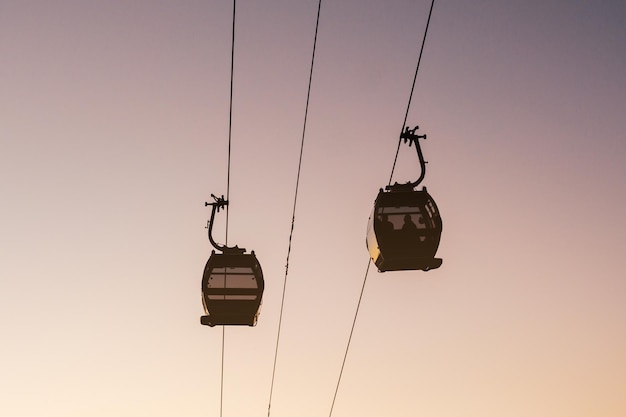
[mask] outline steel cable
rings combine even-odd
[[[366,283],[370,265],[372,260],[368,260],[368,265],[365,274],[353,321],[345,352],[331,406],[329,414],[329,417],[332,417],[332,415],[341,380],[348,354],[353,334],[359,311]],[[431,17],[434,4],[434,0],[432,0],[426,26],[417,64],[408,103],[401,130],[401,134],[404,129],[410,108],[413,94],[421,60]],[[393,176],[401,142],[400,138],[398,145],[389,181],[389,185],[391,185],[391,181]]]
[[[295,217],[301,169],[307,121],[314,64],[321,6],[321,0],[319,0],[316,21],[309,77],[307,93],[301,142],[295,189],[290,232],[288,243],[288,247],[286,261],[280,312],[276,344],[270,389],[268,407],[268,417],[270,416],[271,410],[271,405],[279,347],[280,336],[281,330],[287,281],[290,255],[292,246],[292,241],[295,222]]]
[[[228,138],[228,151],[227,174],[227,182],[226,201],[230,201],[230,183],[231,161],[232,124],[233,95],[234,65],[235,24],[236,20],[236,0],[233,0],[232,30],[231,51],[230,89],[229,104],[229,115]],[[221,361],[220,401],[220,417],[222,417],[223,409],[224,379],[224,368],[225,346],[225,330],[226,326],[222,326],[222,338]],[[228,246],[229,205],[226,205],[226,216],[225,239],[225,246]]]
[[[434,0],[432,0],[424,34],[417,63],[407,107],[403,122],[400,130],[401,135],[405,127],[409,112],[413,95],[417,77],[423,52],[430,21],[434,4]],[[401,143],[401,139],[399,139],[397,148],[391,172],[388,185],[391,185],[391,183],[397,160]]]

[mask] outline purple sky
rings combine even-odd
[[[444,266],[432,272],[377,272],[371,267],[332,416],[422,415],[436,417],[622,417],[626,409],[626,221],[623,214],[626,203],[626,78],[626,5],[619,1],[458,1],[436,1],[408,122],[429,135],[422,148],[429,163],[424,183],[437,202],[445,224],[439,251]],[[2,199],[0,254],[0,375],[0,415],[13,417],[134,416],[219,416],[222,330],[201,326],[200,276],[211,249],[204,227],[211,211],[202,205],[214,194],[226,194],[232,1],[22,1],[6,0],[0,4],[0,188]],[[271,412],[272,417],[328,416],[368,259],[364,237],[375,194],[389,179],[430,1],[324,1],[322,6],[294,233]],[[237,3],[229,230],[229,243],[255,250],[265,272],[266,288],[261,316],[256,328],[228,328],[226,337],[223,416],[262,416],[267,412],[317,6],[317,2],[270,1]],[[413,148],[402,148],[393,180],[409,181],[419,174]],[[216,226],[215,239],[223,242],[224,219]]]

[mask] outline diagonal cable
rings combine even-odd
[[[338,379],[331,406],[329,414],[329,417],[332,417],[332,415],[342,376],[349,350],[353,334],[359,311],[366,283],[370,265],[372,260],[368,260],[368,265],[365,274],[355,314],[347,344]],[[423,39],[415,72],[408,103],[401,131],[403,130],[407,120],[413,94],[425,43],[434,4],[434,0],[432,0]],[[390,186],[399,151],[401,141],[399,140],[397,149],[389,181]]]
[[[227,175],[227,182],[226,201],[230,201],[230,184],[231,162],[232,123],[233,96],[234,64],[235,25],[236,19],[236,0],[233,0],[232,32],[231,51],[230,91],[229,104],[229,116],[228,139],[228,152]],[[225,346],[225,330],[226,326],[222,326],[221,366],[220,397],[220,417],[222,417],[223,409],[224,379],[224,368]],[[225,241],[225,247],[228,243],[229,208],[230,206],[226,205],[226,218]]]
[[[268,406],[268,417],[270,416],[273,391],[278,354],[281,329],[284,306],[290,256],[292,245],[292,241],[295,222],[295,217],[302,161],[308,112],[313,72],[320,15],[321,5],[321,0],[319,0],[318,5],[314,38],[308,86],[305,109],[302,135],[295,189],[293,206],[291,224],[286,261],[280,312],[274,360]]]
[[[368,260],[368,263],[363,282],[354,318],[351,329],[346,348],[338,379],[330,410],[329,417],[331,417],[334,407],[342,376],[351,342],[361,303],[369,270],[371,264],[371,260]]]
[[[417,77],[427,35],[430,21],[434,4],[434,0],[432,0],[424,34],[417,63],[414,77],[409,98],[405,115],[401,129],[401,134],[404,129],[408,116],[410,108]],[[391,185],[391,183],[397,160],[401,143],[401,139],[399,139],[397,148],[390,176],[388,185]]]

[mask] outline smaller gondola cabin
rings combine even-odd
[[[245,325],[252,326],[256,324],[260,309],[264,287],[264,282],[261,267],[253,251],[249,254],[241,253],[217,253],[213,251],[205,267],[202,282],[202,300],[206,315],[201,317],[201,323],[208,326],[225,325]]]
[[[442,229],[442,221],[437,206],[425,187],[421,190],[415,190],[411,187],[403,186],[395,186],[386,191],[381,189],[378,195],[368,224],[367,245],[371,257],[380,272],[402,270],[421,270],[425,271],[437,268],[442,265],[442,260],[435,257],[439,245]]]

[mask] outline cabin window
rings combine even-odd
[[[224,288],[226,293],[228,293],[228,289],[257,289],[258,285],[253,271],[251,267],[216,267],[211,272],[208,283],[208,288]],[[250,294],[225,294],[221,295],[215,294],[211,294],[207,297],[212,300],[253,300],[257,298],[257,295]]]

